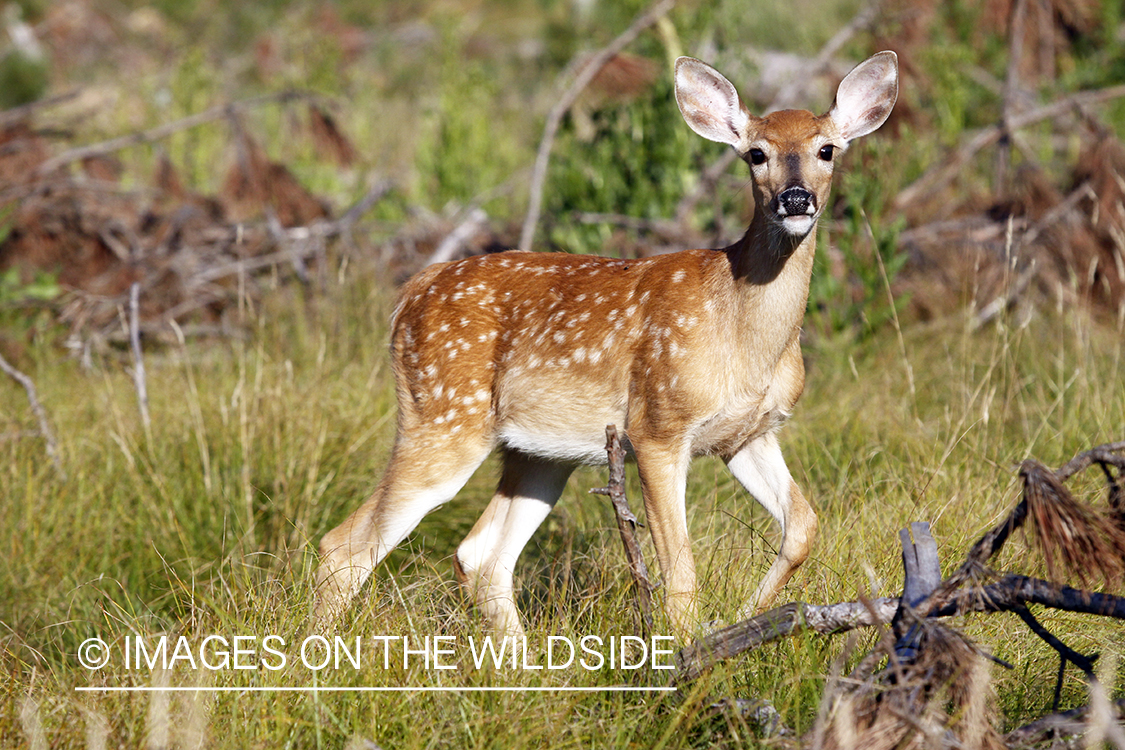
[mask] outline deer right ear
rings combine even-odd
[[[679,57],[675,65],[675,98],[686,123],[699,135],[710,140],[731,145],[741,151],[748,132],[751,116],[742,102],[734,86],[723,76],[707,64],[691,57]]]

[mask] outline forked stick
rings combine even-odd
[[[609,478],[607,487],[591,489],[589,493],[609,496],[613,505],[618,528],[625,550],[626,557],[636,586],[637,605],[641,616],[643,636],[647,637],[653,631],[652,598],[653,587],[635,531],[639,521],[629,508],[625,488],[625,451],[621,444],[615,424],[606,426],[607,443],[606,448],[609,461]]]

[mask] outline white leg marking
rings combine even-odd
[[[769,433],[749,443],[727,461],[727,465],[734,476],[743,486],[778,522],[784,536],[791,504],[790,491],[791,476],[783,458],[775,434]]]

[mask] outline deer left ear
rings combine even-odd
[[[890,115],[898,96],[898,68],[897,55],[892,51],[884,51],[873,56],[856,67],[843,80],[838,89],[835,102],[829,112],[829,116],[840,131],[843,138],[847,141],[869,134],[880,127]]]

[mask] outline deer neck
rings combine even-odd
[[[758,212],[743,238],[725,250],[729,260],[737,309],[734,317],[740,324],[754,329],[753,338],[760,340],[763,335],[778,339],[777,346],[785,347],[799,331],[806,307],[815,251],[817,226],[815,222],[805,237],[794,237],[769,224]]]

